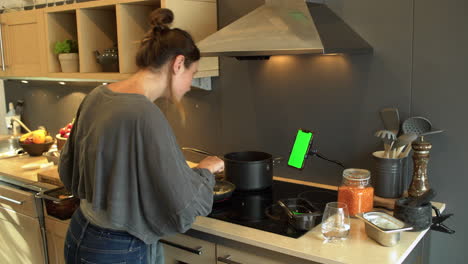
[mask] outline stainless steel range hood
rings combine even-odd
[[[265,0],[265,4],[197,43],[203,56],[224,56],[241,57],[283,55],[308,54],[351,53],[367,53],[372,52],[372,47],[354,31],[340,18],[324,4],[317,3],[317,0]]]

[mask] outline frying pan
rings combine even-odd
[[[215,202],[227,199],[231,196],[236,187],[233,183],[227,181],[221,180],[216,180],[215,186],[214,186],[213,190],[213,194],[214,200]]]

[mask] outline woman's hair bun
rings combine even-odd
[[[173,12],[169,9],[164,8],[160,8],[153,11],[150,16],[150,25],[153,29],[154,34],[155,33],[163,31],[169,29],[169,25],[173,22],[174,18],[174,16]]]

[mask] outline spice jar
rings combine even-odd
[[[374,188],[370,184],[370,173],[368,170],[351,168],[343,171],[343,180],[342,184],[338,187],[338,202],[342,202],[347,204],[350,216],[354,216],[360,213],[368,212],[373,209],[373,204]]]

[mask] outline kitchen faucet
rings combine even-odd
[[[14,125],[14,122],[16,122],[28,132],[31,132],[31,130],[21,121],[15,117],[11,117],[10,125],[8,126],[8,130],[12,130],[12,134],[15,135],[20,134],[20,131],[17,126]]]

